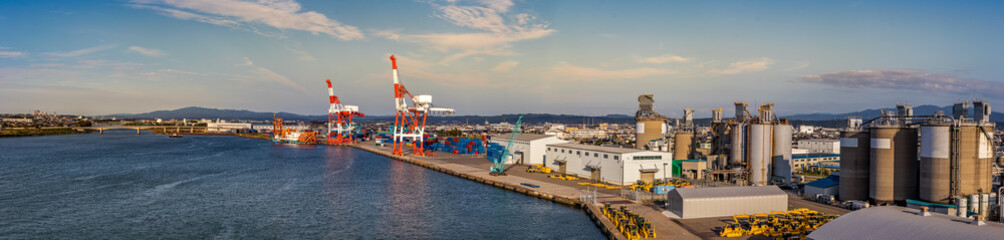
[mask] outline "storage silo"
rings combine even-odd
[[[900,201],[916,198],[918,190],[917,165],[917,129],[897,125],[886,125],[884,126],[872,126],[871,131],[871,145],[869,193],[870,198],[877,203]]]
[[[674,160],[683,160],[690,159],[692,143],[694,135],[694,132],[684,131],[678,131],[674,136],[674,147],[673,156]]]
[[[842,201],[855,200],[867,201],[869,197],[870,157],[870,132],[853,129],[841,132],[840,149],[840,175],[839,196]]]
[[[652,94],[643,94],[638,97],[639,105],[639,109],[636,113],[636,133],[635,144],[637,149],[645,149],[652,140],[659,140],[663,138],[667,131],[667,126],[665,122],[665,116],[658,113],[653,110],[654,99]]]
[[[920,161],[919,168],[920,170],[918,196],[921,200],[936,203],[948,203],[952,193],[950,189],[952,181],[950,153],[951,155],[951,126],[947,123],[926,123],[920,127],[921,143],[920,150]]]
[[[773,139],[773,152],[772,156],[773,172],[771,175],[781,177],[786,185],[791,183],[792,168],[791,166],[792,154],[792,134],[793,130],[792,125],[784,124],[773,125],[774,130]]]
[[[730,131],[731,135],[731,141],[730,145],[731,149],[730,154],[730,164],[737,165],[747,165],[747,158],[746,160],[747,153],[746,142],[747,136],[747,125],[742,123],[735,123]]]
[[[773,125],[759,124],[750,124],[749,143],[749,177],[750,183],[758,185],[767,185],[769,179],[771,166],[770,162],[773,155],[773,137]]]
[[[958,150],[957,156],[959,181],[957,194],[976,194],[980,192],[992,192],[992,172],[993,150],[992,137],[988,137],[981,128],[982,126],[971,124],[966,125],[957,126],[958,146],[953,148]],[[992,127],[988,131],[992,131]]]

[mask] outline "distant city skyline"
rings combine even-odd
[[[396,54],[402,79],[413,94],[433,94],[436,105],[456,108],[459,115],[522,113],[548,113],[581,115],[634,114],[639,94],[654,93],[656,111],[677,118],[685,108],[695,108],[699,117],[709,116],[712,108],[730,109],[733,101],[774,102],[779,115],[825,112],[834,113],[893,107],[897,102],[946,106],[959,99],[982,98],[999,107],[1004,105],[1004,70],[999,63],[1004,61],[1004,29],[1000,28],[1004,3],[991,1],[831,2],[801,1],[672,2],[668,1],[444,1],[136,0],[128,1],[6,1],[0,11],[0,112],[17,113],[41,111],[88,115],[147,112],[192,106],[315,115],[327,113],[326,79],[331,79],[341,100],[371,115],[390,115],[393,111],[389,55]]]

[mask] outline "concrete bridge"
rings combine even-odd
[[[137,134],[140,134],[142,130],[146,130],[158,133],[205,133],[207,128],[202,126],[123,126],[119,125],[117,126],[104,126],[82,127],[75,127],[72,129],[79,130],[95,130],[99,132],[99,134],[103,134],[103,131],[107,130],[120,129],[135,129]]]

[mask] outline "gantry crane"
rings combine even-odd
[[[412,143],[412,153],[421,156],[425,155],[423,150],[426,119],[429,113],[453,114],[455,109],[434,107],[432,106],[432,95],[417,95],[413,96],[400,81],[395,56],[391,54],[390,59],[392,61],[394,86],[394,93],[396,109],[395,123],[393,127],[393,154],[403,156],[404,154],[405,139],[410,139]],[[409,107],[408,102],[405,96],[410,99],[413,105]]]
[[[352,117],[365,117],[365,114],[359,112],[358,106],[350,105],[342,105],[338,97],[334,95],[331,80],[327,78],[326,82],[327,82],[330,104],[328,119],[328,127],[327,142],[337,144],[354,143],[353,134],[357,126],[353,126]]]
[[[523,116],[521,115],[518,120],[514,127],[507,144],[505,149],[502,152],[502,154],[497,155],[497,159],[491,159],[492,163],[490,170],[490,175],[498,176],[505,175],[504,168],[505,163],[510,155],[513,144],[516,138],[520,132],[521,127],[521,123]]]

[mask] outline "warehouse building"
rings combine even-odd
[[[817,194],[821,194],[835,196],[839,193],[839,175],[829,175],[828,177],[807,183],[804,187],[804,194],[810,196],[816,196]]]
[[[1004,235],[1004,224],[986,221],[976,221],[964,218],[929,212],[925,214],[920,210],[891,206],[873,207],[851,212],[824,224],[807,236],[808,239],[826,240],[893,239],[964,239],[968,240],[999,239]]]
[[[554,135],[532,134],[521,133],[516,136],[511,151],[511,155],[506,164],[546,164],[544,158],[547,144],[566,143],[568,142],[560,139]],[[495,143],[504,146],[508,144],[510,135],[494,135],[489,139],[489,143]]]
[[[769,186],[714,187],[704,188],[677,188],[667,193],[667,210],[679,218],[686,219],[722,217],[744,214],[770,213],[772,211],[787,211],[788,197],[786,193],[776,186]]]
[[[672,153],[651,151],[631,148],[623,148],[565,143],[547,145],[546,152],[547,165],[559,173],[569,174],[601,182],[618,185],[628,185],[638,181],[651,182],[658,178],[668,178],[672,169]]]

